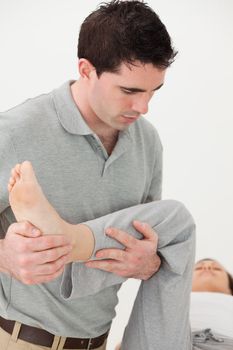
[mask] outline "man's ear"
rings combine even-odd
[[[89,79],[91,74],[93,74],[94,71],[95,73],[95,68],[91,63],[89,60],[82,58],[80,60],[79,58],[78,67],[80,76],[84,79]]]

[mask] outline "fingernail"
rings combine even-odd
[[[32,231],[33,236],[34,235],[37,235],[41,232],[37,229],[33,228]]]

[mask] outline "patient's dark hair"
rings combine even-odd
[[[104,2],[84,20],[79,33],[78,52],[78,57],[87,59],[92,63],[96,70],[98,77],[104,72],[118,72],[121,63],[132,64],[137,60],[144,64],[151,63],[158,68],[164,69],[171,65],[177,53],[174,50],[171,44],[171,39],[164,25],[158,16],[144,1],[128,0],[113,0],[108,3]]]
[[[228,277],[228,281],[232,296],[233,294],[233,276],[224,268],[226,272]],[[196,264],[200,262],[209,260],[212,261],[216,261],[217,263],[217,260],[210,258],[205,258],[203,259],[202,259],[196,262]]]
[[[226,270],[228,277],[229,281],[229,285],[231,292],[232,296],[233,294],[233,276],[227,271]]]

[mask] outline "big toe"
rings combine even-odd
[[[31,162],[27,161],[25,161],[21,164],[20,171],[20,172],[22,180],[27,181],[31,181],[36,179],[36,178]]]

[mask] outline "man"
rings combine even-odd
[[[0,246],[1,288],[1,316],[0,325],[6,332],[2,331],[2,339],[15,349],[30,346],[37,350],[42,347],[54,349],[104,349],[108,331],[115,313],[114,309],[117,303],[117,292],[125,278],[131,277],[143,279],[122,344],[122,350],[153,349],[186,349],[191,345],[188,321],[188,305],[194,249],[194,226],[191,216],[180,203],[157,201],[161,198],[162,148],[157,132],[141,115],[147,113],[149,101],[154,93],[163,85],[166,69],[173,61],[175,54],[165,27],[155,13],[141,1],[113,1],[102,6],[87,17],[81,28],[78,49],[80,79],[75,82],[69,82],[50,93],[30,100],[0,116],[0,149],[1,157],[0,180],[1,188],[0,201],[2,241]],[[74,262],[68,265],[71,241],[63,233],[53,228],[42,236],[32,232],[33,226],[23,221],[16,224],[9,202],[6,187],[11,168],[27,159],[31,161],[44,193],[58,213],[67,223],[76,224],[89,220],[86,224],[91,228],[95,239],[94,250],[89,263]],[[146,237],[131,244],[133,231],[130,224],[137,216],[148,224],[134,223],[134,228]],[[109,226],[116,227],[112,235],[115,241],[106,239],[103,230]],[[160,237],[158,249],[163,263],[159,271],[160,259],[156,253],[158,246],[154,228]],[[96,254],[102,261],[94,261],[96,252],[106,247],[113,247]],[[145,207],[131,209],[132,206],[148,202]],[[125,243],[124,255],[121,249],[117,241]],[[125,208],[126,212],[118,211]]]

